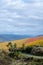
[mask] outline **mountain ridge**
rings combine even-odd
[[[10,41],[14,40],[18,40],[28,38],[32,38],[40,36],[43,36],[43,35],[33,36],[35,35],[21,35],[9,34],[0,34],[0,42]]]
[[[0,37],[0,42],[8,41],[15,40],[20,40],[21,39],[34,37],[35,36],[30,35],[32,36],[28,35],[20,35],[8,34],[1,34]]]

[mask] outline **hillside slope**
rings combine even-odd
[[[43,45],[43,36],[39,36],[41,37],[29,38],[28,38],[20,40],[11,41],[13,44],[16,43],[17,45],[17,47],[21,47],[23,43],[24,44],[27,46],[40,44],[42,47]],[[0,42],[0,49],[4,49],[4,50],[8,49],[6,45],[10,42],[10,41],[8,42]]]

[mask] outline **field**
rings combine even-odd
[[[9,42],[0,42],[0,48],[1,50],[0,50],[0,65],[4,64],[3,65],[43,65],[43,36],[40,36],[40,37],[35,37],[35,38],[26,38],[26,39],[22,39],[22,40],[16,40],[15,41],[13,40],[13,41],[9,41]],[[9,46],[7,46],[9,42],[11,42],[10,48]],[[23,48],[23,44],[25,44],[25,49]],[[15,43],[17,44],[17,47],[16,46],[14,46]],[[31,51],[27,53],[27,51]],[[38,45],[41,45],[38,47]],[[32,49],[29,48],[32,47]],[[35,46],[36,44],[37,46]],[[22,52],[22,50],[24,51]],[[39,56],[37,54],[39,54]],[[9,50],[9,49],[11,49]],[[34,53],[36,53],[34,54]],[[8,50],[8,51],[7,50]],[[7,51],[7,52],[6,51]]]
[[[20,40],[14,40],[16,41],[12,40],[14,41],[4,42],[0,42],[0,49],[1,49],[7,50],[8,49],[6,45],[10,42],[12,42],[12,44],[15,44],[16,43],[18,48],[23,46],[21,45],[24,44],[25,44],[25,46],[38,45],[39,45],[43,46],[43,36],[39,36],[41,37],[29,38],[28,38]]]

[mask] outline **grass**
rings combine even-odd
[[[14,60],[11,61],[6,59],[8,58],[5,59],[4,57],[1,62],[0,60],[0,65],[39,65],[43,65],[43,61],[41,62],[36,62],[33,60],[24,61],[27,59],[25,57],[25,60],[22,59],[21,61],[21,59],[17,60],[12,59]],[[3,63],[4,61],[4,64]]]
[[[35,40],[32,38],[28,38],[20,40],[11,41],[13,44],[16,43],[18,48],[22,47],[22,44],[25,44],[25,46],[37,45],[40,44],[40,46],[43,46],[43,36],[41,37],[35,39],[37,40]],[[7,42],[0,42],[0,49],[8,50],[6,49],[8,49],[6,45],[9,43]],[[33,40],[33,41],[32,42],[32,40]]]
[[[38,59],[43,59],[43,56],[37,56],[29,54],[22,54],[23,56],[29,58],[27,57]]]
[[[0,65],[43,65],[43,56],[38,56],[27,54],[21,53],[20,59],[17,59],[9,57],[7,53],[5,52],[6,53],[1,52],[0,55]],[[11,41],[13,44],[16,43],[18,48],[22,47],[22,44],[25,44],[25,46],[30,46],[33,45],[31,46],[36,45],[40,44],[38,45],[43,46],[43,37],[41,37],[34,39],[35,38],[27,39],[29,38],[20,40]],[[5,51],[9,49],[8,48],[6,45],[9,43],[7,42],[0,42],[0,49],[5,50]]]

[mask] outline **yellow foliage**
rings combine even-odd
[[[43,46],[43,38],[39,40],[39,39],[35,41],[31,42],[26,42],[28,43],[24,42],[29,38],[25,38],[27,39],[18,40],[6,42],[0,42],[0,49],[7,50],[8,48],[7,49],[7,45],[9,42],[13,42],[11,43],[14,44],[16,43],[18,48],[22,47],[23,44],[25,44],[25,46],[37,45],[38,44],[42,46]]]

